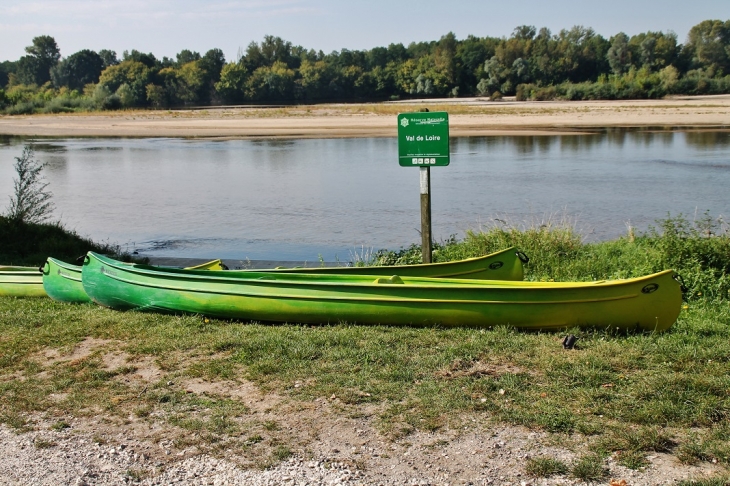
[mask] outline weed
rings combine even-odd
[[[59,421],[52,425],[51,428],[53,430],[60,431],[71,427],[67,422],[63,421]]]
[[[677,486],[730,486],[730,477],[724,475],[718,477],[705,479],[681,481]]]
[[[33,442],[34,447],[38,449],[47,449],[56,446],[56,444],[54,441],[42,438],[36,438]]]
[[[251,445],[259,443],[263,441],[264,439],[262,436],[257,434],[249,437],[246,439],[246,443],[251,444]]]
[[[272,453],[272,457],[279,462],[283,461],[287,459],[293,455],[293,451],[288,447],[283,445],[279,445],[274,448]]]
[[[548,457],[528,458],[525,468],[527,474],[534,477],[544,478],[556,475],[562,475],[568,472],[568,466],[560,460]]]
[[[572,466],[570,472],[573,477],[586,481],[597,481],[604,478],[607,473],[607,471],[604,465],[604,459],[598,455],[594,454],[588,454],[579,458]]]
[[[619,463],[627,468],[637,470],[649,464],[643,452],[636,450],[629,450],[627,451],[619,451],[616,456]]]
[[[138,482],[145,478],[147,476],[147,472],[143,470],[135,469],[128,469],[125,473],[125,477],[132,481]]]

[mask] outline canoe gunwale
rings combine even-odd
[[[303,284],[295,278],[301,277],[302,273],[291,273],[294,279],[286,280],[287,272],[244,272],[187,270],[131,264],[116,265],[114,260],[103,258],[98,259],[102,264],[101,272],[112,279],[119,276],[104,270],[104,266],[142,276],[164,277],[168,279],[190,282],[194,279],[212,283],[276,285],[281,286]],[[517,288],[521,291],[536,290],[563,290],[567,289],[608,288],[631,285],[661,277],[667,274],[677,274],[672,270],[666,270],[649,275],[627,279],[580,282],[545,282],[451,279],[419,277],[404,277],[408,283],[404,287],[415,289],[431,289],[447,287],[468,290],[476,288],[494,289]],[[361,287],[370,283],[382,287],[390,286],[401,289],[405,284],[376,282],[381,275],[345,275],[354,281],[325,281],[333,275],[317,275],[312,277],[322,278],[322,282],[312,281],[306,284],[327,287]],[[364,279],[372,277],[373,282],[365,282]],[[237,277],[237,275],[246,274],[246,277]],[[429,280],[429,282],[419,282],[422,280]],[[259,278],[252,277],[261,274]]]
[[[49,257],[46,261],[43,268],[45,270],[45,266],[50,266],[51,262],[61,268],[57,271],[57,275],[61,277],[71,281],[80,283],[82,282],[81,271],[81,266],[70,264],[51,257]],[[48,275],[44,270],[43,275]],[[66,272],[61,271],[61,269],[65,270]],[[49,272],[50,274],[50,267]],[[65,273],[70,272],[72,273]]]

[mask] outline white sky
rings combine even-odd
[[[730,20],[730,0],[519,0],[515,1],[453,0],[100,0],[0,0],[0,61],[18,59],[36,35],[50,35],[54,37],[64,57],[83,49],[113,49],[121,57],[122,51],[134,49],[153,53],[157,58],[172,57],[184,48],[203,53],[213,47],[222,49],[228,60],[235,59],[238,50],[268,34],[278,36],[297,45],[327,52],[343,49],[367,49],[392,43],[435,40],[452,30],[460,40],[470,35],[508,37],[516,26],[525,24],[549,28],[554,32],[577,25],[591,27],[606,38],[622,31],[630,35],[647,31],[675,31],[682,43],[692,25],[708,19]]]

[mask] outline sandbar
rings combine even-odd
[[[228,106],[165,110],[127,110],[109,112],[0,116],[0,135],[32,137],[170,137],[230,139],[395,137],[397,133],[396,118],[397,113],[424,110],[449,112],[450,136],[464,136],[547,135],[589,133],[604,129],[635,128],[666,130],[730,130],[730,95],[674,97],[658,100],[522,102],[511,99],[492,102],[481,98],[426,100],[376,103],[269,106]]]

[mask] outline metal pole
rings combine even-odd
[[[422,255],[422,259],[423,263],[431,263],[432,259],[432,240],[431,217],[430,171],[430,167],[420,167],[420,192],[421,214]]]

